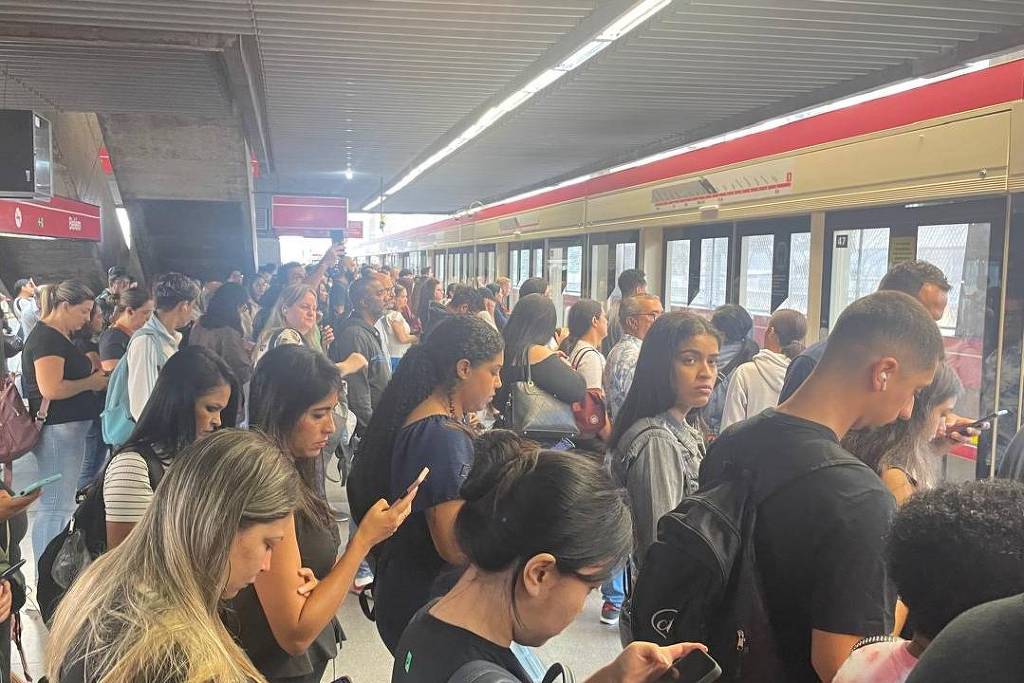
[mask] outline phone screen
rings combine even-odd
[[[719,666],[712,657],[700,650],[694,650],[686,656],[675,661],[673,667],[679,676],[675,680],[679,683],[710,683],[718,679],[722,673]]]

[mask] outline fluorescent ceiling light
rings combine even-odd
[[[344,175],[347,180],[352,180],[354,176],[354,171],[350,168],[346,168],[345,172],[344,170]]]
[[[416,166],[381,195],[363,207],[363,211],[369,211],[382,203],[386,197],[392,196],[407,186],[423,173],[479,135],[503,117],[523,104],[533,96],[591,59],[617,40],[670,4],[673,0],[640,0],[601,31],[596,37],[586,42],[555,67],[546,70],[494,107],[490,108],[473,124],[438,151]]]
[[[131,246],[131,226],[128,212],[126,208],[118,206],[120,207],[115,207],[115,214],[119,224],[120,229],[124,239],[126,247],[130,250]]]

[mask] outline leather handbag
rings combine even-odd
[[[557,439],[568,436],[578,436],[579,430],[571,405],[558,399],[535,384],[532,380],[529,359],[524,357],[525,379],[514,382],[511,387],[506,408],[506,425],[512,430],[524,437],[543,440]]]
[[[35,418],[30,415],[17,389],[13,375],[5,373],[0,376],[0,463],[8,464],[31,450],[37,444],[44,423],[49,405],[49,400],[43,399],[39,412]]]

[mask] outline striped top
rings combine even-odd
[[[139,452],[125,451],[114,456],[107,468],[104,478],[103,498],[106,511],[106,522],[138,523],[147,509],[153,497],[153,490],[150,484],[149,471],[144,457]],[[164,470],[170,463],[161,458]]]

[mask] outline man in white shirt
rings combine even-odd
[[[138,421],[144,409],[155,384],[160,370],[170,357],[177,351],[182,335],[177,331],[192,320],[193,306],[200,293],[197,284],[190,278],[179,273],[168,273],[159,279],[154,288],[155,311],[145,325],[133,335],[129,343],[125,359],[128,364],[128,383],[129,409],[134,420]]]

